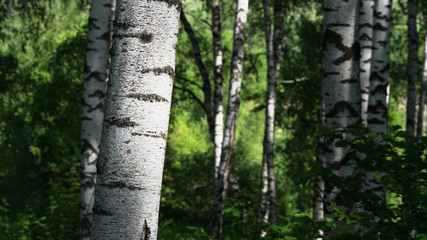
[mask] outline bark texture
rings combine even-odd
[[[379,133],[386,134],[387,130],[388,112],[388,97],[389,77],[390,55],[390,39],[392,15],[392,0],[378,0],[375,5],[375,14],[373,40],[372,64],[371,69],[370,86],[368,112],[368,127]],[[382,185],[377,181],[377,177],[375,172],[365,172],[365,178],[363,186],[363,192],[372,193],[376,195],[385,202],[385,192]]]
[[[222,38],[221,23],[220,6],[218,1],[214,1],[212,5],[212,28],[213,40],[214,62],[214,130],[215,134],[214,139],[214,182],[217,179],[219,166],[221,158],[223,135],[223,83],[222,68],[223,64],[222,53]]]
[[[418,116],[417,127],[417,136],[418,138],[422,137],[423,129],[424,108],[425,102],[426,89],[427,75],[427,32],[425,36],[424,54],[423,71],[422,76],[422,80],[420,93],[419,102]]]
[[[408,23],[407,21],[408,29],[408,39],[409,47],[407,71],[408,71],[407,99],[406,114],[407,112],[406,123],[406,129],[408,136],[414,136],[415,128],[415,119],[416,89],[417,75],[418,53],[418,35],[416,27],[417,0],[408,0]]]
[[[276,192],[274,166],[274,142],[275,120],[276,93],[277,83],[280,71],[281,50],[282,46],[284,11],[285,1],[279,0],[274,0],[274,34],[271,33],[271,25],[270,0],[263,0],[265,31],[267,63],[268,67],[267,72],[266,114],[265,117],[265,131],[263,145],[262,181],[261,198],[261,202],[260,207],[261,211],[260,216],[263,221],[268,222],[269,217],[272,224],[277,224],[277,211],[275,207],[276,203]]]
[[[371,71],[371,67],[372,61],[371,61],[373,45],[372,44],[373,39],[374,17],[374,10],[375,0],[360,0],[359,19],[359,24],[358,35],[359,41],[361,48],[360,71],[361,99],[361,112],[362,124],[367,127],[368,104],[369,94],[369,82]]]
[[[234,148],[235,133],[240,103],[240,91],[242,76],[244,53],[244,45],[245,39],[244,32],[247,20],[248,4],[248,0],[238,0],[237,2],[235,26],[234,25],[233,50],[231,66],[229,94],[228,104],[224,132],[224,136],[222,146],[221,161],[219,167],[217,180],[215,181],[214,192],[213,210],[211,223],[212,227],[212,235],[218,238],[221,236],[223,219],[224,203],[228,186],[228,180],[230,172],[232,156]]]
[[[114,13],[115,0],[100,0],[91,2],[89,21],[88,42],[85,63],[85,72],[82,116],[81,139],[81,191],[80,214],[81,225],[80,230],[82,239],[86,240],[90,239],[90,230],[92,222],[94,195],[96,180],[96,165],[98,158],[104,112],[104,102],[106,90],[107,67],[109,58],[108,53],[111,36],[110,27]]]
[[[361,123],[360,90],[360,82],[358,77],[359,71],[360,45],[355,39],[358,7],[360,2],[356,0],[339,1],[333,0],[324,0],[324,9],[323,56],[323,69],[322,96],[325,106],[325,127],[331,127],[338,124],[345,128],[349,127],[355,124]],[[353,176],[355,161],[348,157],[348,148],[337,148],[333,143],[325,147],[325,165],[331,168],[334,175],[344,178],[344,180],[349,179]],[[351,210],[351,206],[346,206],[342,200],[345,197],[342,190],[336,186],[332,186],[327,182],[332,190],[325,192],[326,205],[324,209],[326,217],[334,219],[331,202],[335,202],[340,209]]]
[[[179,16],[181,8],[181,1],[152,1],[118,0],[117,5],[112,48],[111,53],[111,73],[106,102],[106,108],[98,166],[98,180],[93,211],[94,215],[92,230],[92,238],[101,240],[108,239],[156,239],[161,185],[170,109],[171,98],[175,65],[175,55],[177,43]]]

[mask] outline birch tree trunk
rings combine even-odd
[[[423,126],[424,111],[425,99],[426,92],[427,72],[427,32],[425,36],[424,55],[423,70],[422,77],[422,81],[420,94],[419,101],[419,106],[417,126],[417,136],[418,138],[422,137],[423,130],[422,132]]]
[[[325,183],[320,173],[315,178],[313,189],[313,223],[315,227],[318,222],[324,219],[324,205]],[[325,140],[323,136],[318,136],[318,145],[316,151],[316,160],[320,168],[325,168]],[[322,98],[321,102],[320,121],[320,125],[325,125],[325,115],[324,102]],[[323,236],[323,231],[321,230],[318,232]],[[321,238],[317,238],[316,240],[321,240]]]
[[[274,34],[271,33],[271,25],[270,0],[263,0],[264,15],[265,31],[267,63],[268,67],[267,72],[267,82],[265,128],[263,147],[262,182],[260,212],[260,217],[263,221],[268,222],[269,217],[272,224],[277,224],[277,211],[275,207],[276,203],[276,192],[274,166],[274,142],[275,120],[276,90],[280,69],[281,51],[283,35],[283,23],[285,2],[281,0],[274,0]]]
[[[214,130],[215,134],[214,139],[214,181],[216,181],[218,176],[218,171],[221,158],[223,135],[223,84],[222,67],[223,63],[222,56],[222,39],[221,23],[220,6],[218,1],[214,1],[212,5],[212,28],[213,40],[214,62],[214,126],[215,124]]]
[[[369,88],[369,82],[371,70],[371,66],[372,62],[371,60],[373,47],[372,44],[373,37],[374,17],[374,9],[375,1],[371,0],[360,0],[359,23],[358,37],[361,48],[360,70],[361,96],[361,113],[362,123],[366,128],[368,125],[367,120],[368,110]]]
[[[334,0],[324,0],[323,66],[322,96],[325,106],[325,123],[326,127],[331,127],[335,124],[338,124],[345,128],[361,122],[360,110],[360,82],[358,78],[359,70],[360,46],[356,39],[355,33],[359,1],[357,0],[338,1]],[[332,168],[333,174],[348,180],[353,174],[355,164],[354,160],[348,157],[348,148],[338,148],[332,143],[325,152],[325,166]],[[351,210],[351,206],[345,206],[342,200],[344,196],[342,190],[336,186],[332,186],[332,192],[325,192],[326,205],[324,209],[326,217],[334,219],[331,202],[335,202],[340,209],[347,210]],[[324,184],[332,184],[327,182]]]
[[[90,239],[90,230],[92,222],[94,192],[96,181],[96,165],[98,158],[100,140],[101,140],[102,125],[104,114],[104,101],[106,89],[106,83],[108,59],[108,53],[111,36],[110,26],[112,18],[114,14],[115,0],[93,0],[91,3],[89,22],[88,43],[85,64],[85,76],[83,98],[81,137],[81,193],[80,212],[81,228],[80,226],[81,239],[87,240]]]
[[[372,64],[371,68],[370,89],[368,112],[368,127],[379,133],[386,134],[387,130],[388,112],[388,103],[387,98],[388,94],[389,80],[390,52],[390,38],[392,14],[392,0],[378,0],[375,5],[375,14],[373,40]],[[376,172],[365,172],[365,179],[363,187],[364,192],[372,193],[380,197],[385,203],[385,193],[382,185],[377,182]]]
[[[111,74],[106,102],[106,108],[98,166],[98,180],[93,211],[94,217],[92,229],[92,238],[101,240],[108,239],[156,239],[161,185],[170,109],[171,98],[175,65],[175,55],[177,43],[179,17],[181,6],[181,1],[153,1],[119,0],[117,2],[112,49]]]
[[[226,118],[222,148],[221,159],[218,172],[218,177],[215,182],[214,191],[214,196],[212,218],[211,222],[212,228],[212,235],[218,238],[221,236],[222,231],[223,215],[224,207],[223,205],[226,198],[226,193],[228,185],[228,178],[230,173],[232,156],[234,148],[235,133],[240,103],[240,91],[242,75],[244,55],[244,45],[245,39],[244,32],[247,19],[248,5],[248,0],[237,0],[236,19],[234,28],[233,45],[233,50],[231,66],[229,94],[228,104]]]
[[[416,26],[417,0],[408,0],[408,23],[407,21],[408,29],[408,41],[409,45],[408,62],[407,69],[408,67],[408,74],[407,97],[407,101],[406,112],[407,116],[406,121],[406,129],[408,136],[414,136],[415,126],[415,116],[416,94],[417,71],[418,57],[418,36]]]

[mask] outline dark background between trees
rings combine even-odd
[[[79,235],[79,189],[81,103],[84,59],[87,37],[88,1],[46,1],[0,0],[0,213],[0,239],[77,239]],[[311,226],[313,180],[318,170],[315,154],[319,132],[320,92],[322,68],[322,1],[286,1],[286,9],[281,72],[278,85],[275,156],[276,166],[277,200],[280,222],[273,231],[277,233],[279,238],[304,239]],[[184,30],[180,28],[175,84],[192,92],[194,96],[183,90],[174,89],[160,209],[159,239],[208,239],[208,229],[212,203],[213,179],[212,163],[213,153],[204,112],[193,97],[203,98],[202,91],[196,86],[202,84],[194,60],[190,41]],[[241,239],[247,227],[254,227],[259,199],[266,83],[266,68],[262,5],[259,0],[250,2],[246,35],[244,74],[242,84],[242,96],[233,165],[233,169],[240,185],[240,192],[231,192],[225,213],[224,239]],[[389,112],[389,126],[405,125],[406,61],[408,52],[405,0],[394,2],[391,47],[391,92]],[[197,0],[183,2],[183,7],[199,41],[202,56],[209,73],[213,75],[210,24],[210,12],[205,2]],[[235,1],[222,1],[224,67],[224,79],[228,79],[230,65]],[[421,79],[424,39],[426,29],[424,15],[427,6],[420,6],[418,19],[419,41],[419,79]],[[249,223],[241,224],[241,211],[243,207],[249,215]],[[400,198],[391,196],[389,202],[398,202]],[[393,134],[399,130],[390,129]],[[226,80],[224,89],[228,89]]]

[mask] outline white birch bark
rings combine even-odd
[[[325,183],[320,173],[315,178],[313,189],[313,223],[315,227],[318,222],[324,220],[324,204],[325,196],[324,198],[325,190]],[[325,140],[323,136],[318,136],[318,145],[316,151],[316,160],[320,168],[325,168]],[[325,113],[324,102],[321,98],[320,125],[325,125]],[[319,230],[320,235],[323,236],[323,231]],[[317,238],[314,240],[320,240],[323,238]]]
[[[111,56],[111,73],[106,102],[106,108],[98,166],[98,180],[93,211],[94,215],[92,230],[92,239],[136,239],[141,240],[156,239],[162,175],[168,127],[173,80],[175,67],[175,55],[177,43],[179,16],[181,8],[181,1],[155,1],[117,0],[116,15]]]
[[[417,136],[418,138],[422,137],[423,130],[422,132],[423,126],[424,111],[425,99],[426,92],[427,72],[427,32],[425,36],[424,53],[423,71],[422,74],[422,81],[420,94],[419,103],[419,108],[417,125]]]
[[[417,75],[418,53],[418,36],[416,26],[417,0],[408,0],[408,23],[407,21],[408,29],[408,42],[409,46],[408,61],[408,66],[407,64],[408,72],[407,99],[406,114],[407,112],[406,125],[406,129],[408,136],[414,136],[415,126],[415,121],[416,89]]]
[[[214,196],[212,218],[211,222],[212,228],[212,234],[217,238],[221,236],[223,219],[224,203],[228,186],[228,182],[231,166],[232,156],[234,148],[235,133],[240,103],[240,90],[242,77],[244,54],[244,45],[245,39],[244,32],[247,20],[248,4],[248,0],[237,0],[236,19],[234,28],[233,45],[233,50],[231,66],[229,94],[228,104],[225,125],[223,142],[222,147],[221,160],[218,172],[218,178],[215,182],[214,191]]]
[[[338,124],[345,128],[361,122],[360,91],[360,82],[358,77],[359,71],[359,63],[360,45],[355,39],[357,16],[359,0],[344,0],[340,1],[332,0],[324,0],[323,62],[322,96],[325,106],[325,123],[326,127],[331,127],[335,124]],[[348,157],[348,148],[338,148],[332,143],[325,152],[325,166],[332,168],[332,173],[345,179],[350,178],[353,174],[355,161]],[[326,217],[334,219],[333,214],[333,208],[329,202],[335,202],[337,206],[344,210],[350,210],[351,206],[345,206],[341,200],[344,197],[341,189],[334,185],[331,192],[325,192],[326,205],[324,209]]]
[[[88,42],[85,63],[85,76],[83,98],[81,137],[81,190],[80,217],[81,225],[80,230],[82,239],[86,240],[90,239],[90,230],[92,222],[92,213],[94,194],[96,179],[96,164],[98,159],[99,147],[101,137],[102,125],[104,114],[104,101],[106,89],[106,83],[108,59],[108,53],[111,36],[110,27],[114,10],[115,0],[92,0],[91,5],[89,19]]]
[[[362,124],[367,127],[368,104],[369,92],[369,78],[370,80],[372,49],[373,49],[372,42],[373,37],[374,15],[374,10],[375,0],[360,0],[359,21],[358,37],[361,48],[360,70],[361,94],[361,112]]]
[[[214,181],[216,181],[218,176],[218,171],[221,158],[223,135],[223,84],[222,67],[223,63],[222,56],[222,39],[221,23],[220,6],[218,1],[214,1],[212,5],[212,28],[213,40],[214,62],[214,134],[215,132],[214,141]]]
[[[372,62],[371,69],[370,86],[368,112],[368,127],[379,133],[386,134],[387,130],[388,112],[388,105],[387,98],[388,94],[389,78],[390,54],[390,40],[392,13],[392,0],[377,0],[375,6],[375,14],[373,40]],[[365,180],[363,186],[363,192],[372,193],[378,196],[385,202],[385,193],[382,185],[377,182],[376,172],[365,172]]]
[[[274,1],[274,34],[271,33],[271,25],[270,0],[263,0],[265,31],[267,63],[268,67],[267,72],[267,82],[266,105],[265,128],[263,147],[262,182],[261,197],[261,212],[260,216],[263,221],[268,222],[269,217],[272,224],[277,224],[277,211],[275,207],[276,203],[276,192],[274,166],[274,142],[275,120],[276,90],[280,69],[281,51],[283,35],[283,27],[282,27],[284,15],[284,1],[278,0]],[[267,176],[265,176],[265,172],[267,172]],[[267,211],[266,207],[270,208]],[[267,182],[267,188],[265,185]]]

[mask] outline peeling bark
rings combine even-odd
[[[222,147],[221,160],[219,167],[217,180],[215,182],[213,207],[211,224],[212,228],[212,235],[218,238],[221,236],[222,232],[224,204],[228,186],[228,180],[230,172],[233,152],[234,148],[235,135],[239,108],[240,104],[240,91],[242,75],[244,55],[244,45],[245,39],[244,32],[247,20],[248,4],[248,0],[238,0],[237,5],[233,41],[233,52],[231,66],[229,96],[228,103]]]
[[[106,100],[105,121],[103,127],[98,166],[98,185],[95,192],[94,215],[92,229],[92,239],[156,239],[162,176],[170,109],[175,63],[175,57],[181,1],[153,1],[117,0],[116,16],[111,54],[111,72]],[[150,36],[150,41],[145,37],[141,40],[141,36]]]

